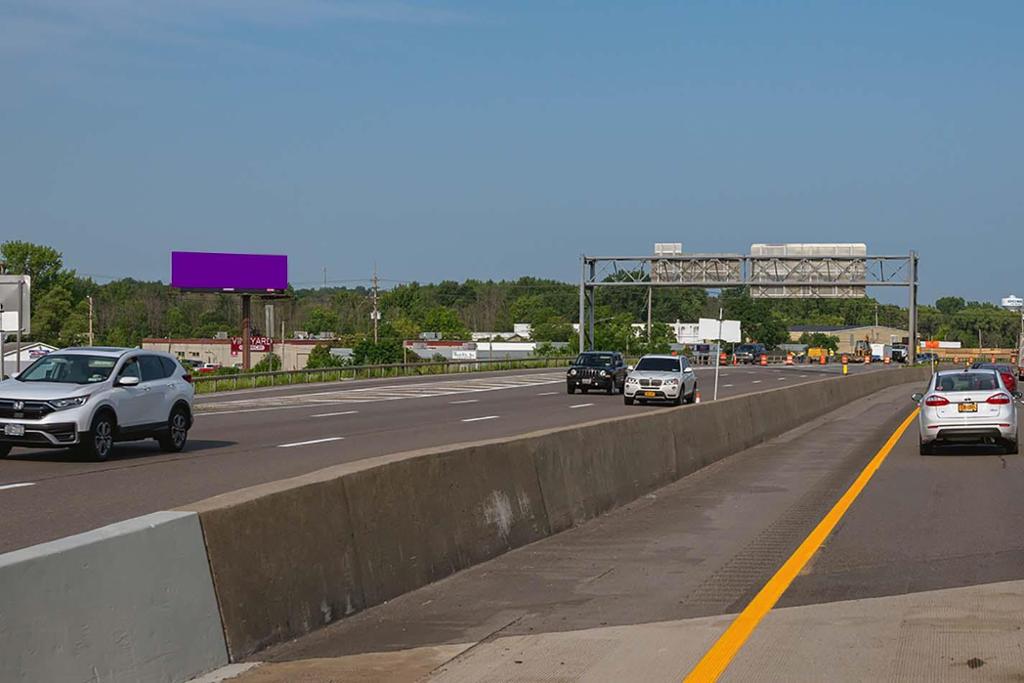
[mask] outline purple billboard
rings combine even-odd
[[[287,256],[279,255],[185,252],[171,252],[171,286],[182,289],[195,290],[246,292],[283,292],[288,287]]]

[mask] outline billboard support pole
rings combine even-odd
[[[243,371],[248,372],[251,367],[250,363],[251,341],[251,295],[243,294],[242,297],[242,367]]]
[[[0,380],[6,379],[6,360],[4,344],[5,336],[5,331],[3,328],[2,322],[0,322]],[[0,321],[2,321],[3,313],[3,304],[0,302]]]

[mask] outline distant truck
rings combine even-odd
[[[870,343],[872,362],[882,362],[886,359],[892,360],[893,352],[892,346],[888,344],[878,343]]]

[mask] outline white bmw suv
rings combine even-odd
[[[0,457],[6,457],[13,447],[52,448],[74,447],[93,460],[107,460],[115,442],[155,438],[164,451],[177,452],[184,449],[193,420],[194,389],[190,376],[174,357],[165,353],[132,349],[101,347],[66,348],[46,355],[9,380],[0,382]]]

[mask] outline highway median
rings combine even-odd
[[[926,368],[851,375],[686,407],[609,419],[514,437],[384,456],[336,466],[298,477],[218,496],[183,509],[198,513],[203,528],[230,657],[236,662],[271,644],[293,638],[516,548],[576,526],[727,456],[774,437],[856,399],[898,384],[922,382],[930,375]]]

